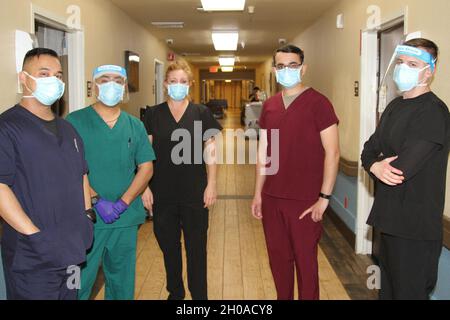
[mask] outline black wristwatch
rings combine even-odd
[[[86,210],[85,213],[88,218],[94,223],[96,223],[96,214],[94,210],[94,209],[91,208],[91,209]]]
[[[326,195],[322,193],[320,193],[319,196],[321,198],[329,200],[332,198],[332,195]]]
[[[100,197],[101,196],[97,195],[91,198],[91,204],[93,207],[99,202],[100,198]]]

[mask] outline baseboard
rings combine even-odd
[[[327,210],[326,214],[330,217],[331,220],[338,230],[343,236],[352,248],[355,248],[356,240],[356,236],[352,230],[344,223],[334,210],[330,207]]]

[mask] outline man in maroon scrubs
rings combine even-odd
[[[336,180],[340,158],[338,128],[339,121],[329,100],[314,89],[306,87],[301,81],[306,71],[303,51],[295,46],[290,45],[277,50],[274,59],[274,69],[278,81],[283,87],[283,91],[266,101],[260,120],[261,132],[261,150],[263,155],[258,162],[255,195],[252,205],[252,213],[258,219],[262,219],[263,223],[271,268],[275,283],[279,300],[294,300],[294,269],[297,273],[299,300],[319,300],[319,288],[317,250],[322,231],[321,222],[325,211],[328,206]],[[262,159],[277,159],[275,152],[278,152],[278,162],[266,164]],[[268,167],[278,168],[277,172],[269,172]]]

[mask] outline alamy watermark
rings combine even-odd
[[[375,265],[372,265],[368,267],[366,272],[369,276],[366,284],[368,289],[371,290],[380,290],[381,288],[381,271],[379,266]]]
[[[69,276],[66,282],[67,288],[70,290],[80,290],[81,288],[81,268],[78,266],[72,265],[74,266],[69,266],[66,271],[66,274],[69,275]]]
[[[188,129],[181,128],[174,130],[171,136],[171,141],[178,143],[171,149],[171,160],[174,165],[200,165],[204,163],[208,164],[255,164],[260,163],[262,166],[261,175],[274,175],[278,173],[279,167],[279,144],[280,142],[278,129],[264,130],[249,129],[245,131],[242,129],[227,129],[220,131],[217,129],[210,129],[203,132],[203,125],[201,121],[194,121],[194,127],[193,136]],[[215,142],[204,145],[205,142],[209,141],[213,137]],[[259,139],[255,138],[259,135]]]

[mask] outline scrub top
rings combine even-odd
[[[86,251],[92,246],[93,225],[86,215],[83,186],[83,177],[88,170],[84,155],[84,148],[82,140],[74,128],[63,119],[57,119],[57,136],[48,130],[39,118],[19,104],[0,115],[0,183],[10,186],[25,212],[42,232],[29,236],[22,235],[4,222],[2,245],[4,261],[12,270],[25,271],[64,268],[84,262],[86,258]]]
[[[277,151],[276,143],[272,141],[273,130],[279,130],[279,167],[277,173],[267,176],[263,188],[263,193],[277,198],[304,201],[318,200],[323,182],[325,152],[323,147],[320,133],[324,130],[339,122],[332,105],[327,98],[315,90],[310,88],[297,97],[286,110],[281,92],[265,102],[259,123],[261,128],[267,130],[268,138],[268,156],[272,157],[271,150]],[[267,167],[276,167],[276,165],[268,163]]]
[[[369,141],[365,144],[361,159],[364,167],[368,172],[374,163],[395,156],[400,157],[390,164],[404,173],[405,180],[402,184],[394,187],[386,185],[372,175],[376,181],[376,189],[375,200],[367,223],[373,226],[381,232],[408,239],[425,240],[442,240],[443,234],[443,216],[445,201],[447,168],[450,138],[450,115],[447,106],[434,93],[430,92],[412,99],[404,99],[400,97],[392,101],[388,106],[382,116],[379,127]]]
[[[196,204],[203,203],[204,193],[207,186],[207,176],[206,165],[203,157],[204,143],[221,131],[222,127],[217,121],[210,110],[205,106],[190,103],[180,121],[176,122],[166,102],[156,106],[147,108],[144,121],[148,135],[153,136],[153,145],[158,159],[156,160],[154,174],[151,185],[155,203],[161,203]],[[178,159],[172,160],[172,153],[183,158],[183,162]],[[182,146],[185,146],[184,150],[180,150]]]
[[[92,188],[104,199],[115,202],[127,191],[135,177],[137,168],[140,165],[155,160],[155,155],[142,122],[136,118],[123,111],[116,124],[112,129],[108,126],[92,106],[69,114],[67,120],[72,123],[84,141],[86,157],[89,167],[89,180]],[[145,223],[146,214],[141,197],[138,196],[114,224],[105,224],[101,218],[96,219],[95,229],[104,229],[136,226]]]

